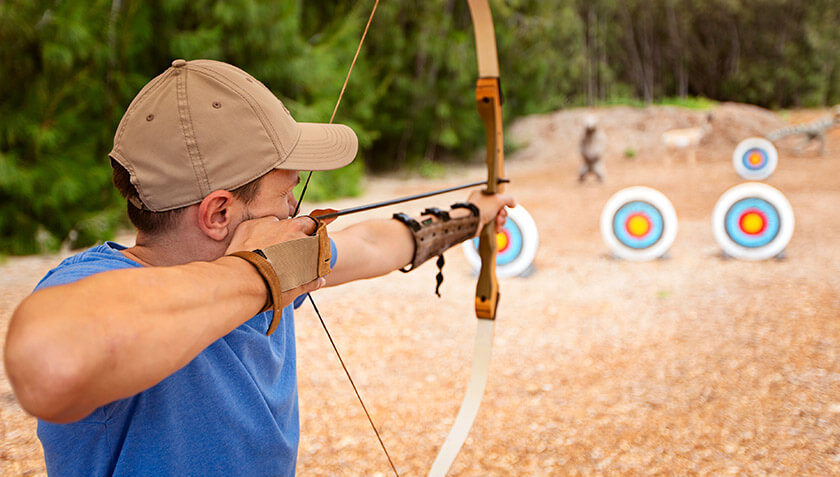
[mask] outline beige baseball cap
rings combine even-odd
[[[152,80],[137,94],[122,118],[115,135],[113,150],[108,155],[127,169],[144,208],[153,211],[165,211],[197,203],[214,190],[233,190],[275,169],[304,170],[332,170],[348,165],[356,157],[358,142],[355,133],[346,125],[296,122],[282,103],[266,86],[244,71],[230,64],[211,60],[191,60],[176,59],[168,69]]]

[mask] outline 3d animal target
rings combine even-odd
[[[521,204],[514,208],[506,208],[508,215],[505,225],[497,235],[497,241],[498,251],[496,259],[496,272],[498,277],[502,278],[526,275],[530,271],[538,248],[539,238],[536,225],[532,217]],[[462,243],[462,249],[474,272],[478,274],[481,264],[481,259],[478,252],[478,239],[473,239]]]
[[[744,140],[739,143],[733,153],[732,159],[734,167],[739,176],[747,180],[763,180],[770,176],[776,169],[778,162],[778,154],[774,145],[767,139],[755,137],[751,137]]]
[[[794,228],[794,215],[791,205],[782,193],[769,185],[758,183],[745,183],[733,187],[724,193],[715,205],[712,220],[713,231],[716,240],[726,255],[743,260],[763,260],[775,257],[782,253],[791,239]]]
[[[633,261],[648,261],[664,256],[673,244],[677,234],[677,215],[672,203],[660,192],[652,188],[641,186],[634,186],[619,191],[610,198],[604,207],[600,218],[601,234],[607,246],[616,257]]]

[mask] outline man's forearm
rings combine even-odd
[[[411,263],[415,248],[414,241],[411,233],[404,224],[392,219],[375,219],[358,223],[332,235],[338,250],[338,260],[331,274],[327,278],[327,284],[331,286],[355,280],[377,277],[404,267]],[[472,213],[466,209],[455,209],[450,211],[452,218],[461,218]],[[429,214],[415,217],[419,222],[428,219],[439,220]]]
[[[172,267],[153,267],[101,273],[70,284],[44,289],[32,294],[16,310],[10,323],[5,352],[6,369],[18,397],[25,409],[39,417],[56,422],[68,422],[83,418],[97,407],[117,399],[127,397],[150,387],[184,366],[206,347],[257,313],[265,305],[267,293],[262,278],[250,264],[236,257],[224,257],[212,262],[198,262]]]

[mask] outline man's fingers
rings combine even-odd
[[[314,235],[316,228],[316,220],[311,217],[281,218],[274,216],[267,216],[243,221],[237,226],[230,244],[226,253],[231,253],[235,251],[250,250],[267,247],[274,244]]]
[[[496,230],[497,232],[501,232],[504,225],[505,225],[507,217],[508,214],[504,208],[502,208],[496,218]]]
[[[512,195],[506,194],[498,194],[497,196],[500,201],[502,202],[502,206],[510,207],[511,208],[515,208],[516,204],[515,200]]]
[[[297,226],[301,232],[307,235],[312,235],[315,231],[317,227],[317,222],[312,217],[306,216],[302,216],[289,219]]]

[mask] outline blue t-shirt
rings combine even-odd
[[[38,436],[43,446],[48,473],[52,476],[151,475],[256,475],[277,476],[294,474],[299,436],[299,424],[293,310],[291,305],[285,308],[277,330],[269,337],[265,336],[273,311],[258,314],[209,346],[188,364],[156,385],[134,396],[102,406],[83,419],[69,424],[56,424],[38,420]],[[37,289],[69,283],[97,273],[142,266],[119,253],[126,247],[109,242],[66,259],[37,285]],[[335,245],[331,242],[333,266],[337,256]],[[300,296],[294,307],[303,302]]]

